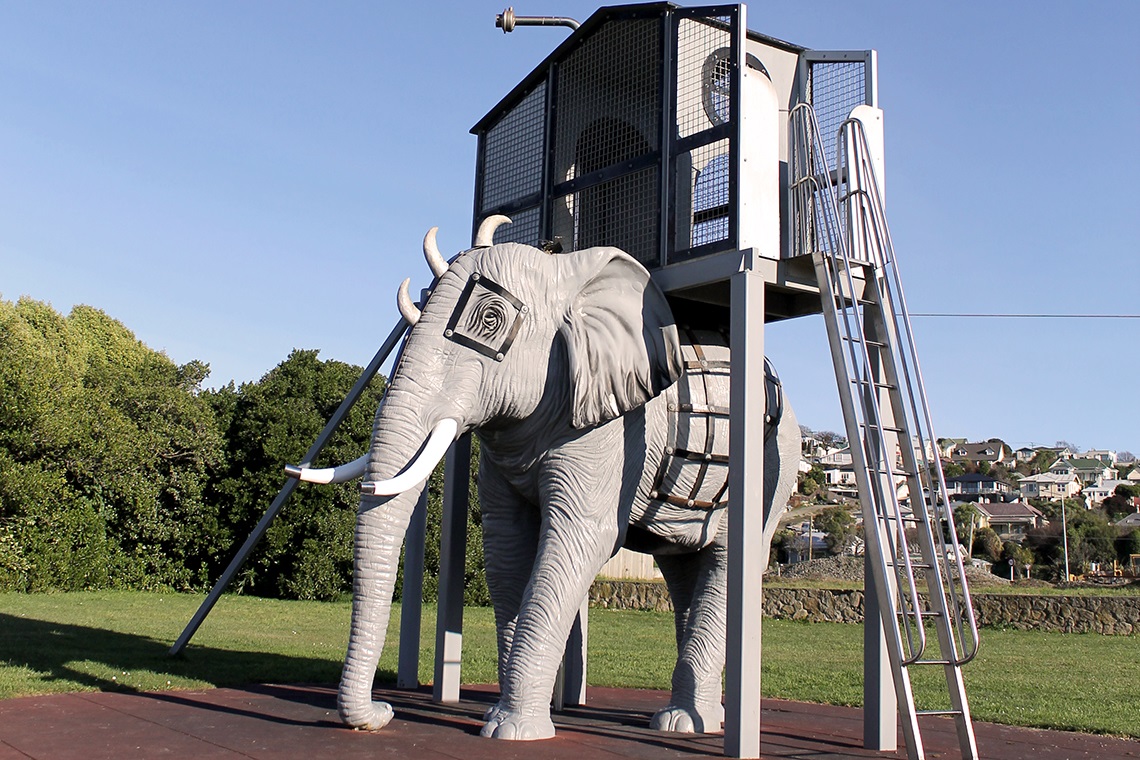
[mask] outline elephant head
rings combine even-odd
[[[364,475],[355,536],[355,572],[350,639],[337,704],[345,723],[374,731],[391,720],[391,706],[371,701],[372,681],[385,636],[403,536],[425,480],[455,438],[474,429],[493,436],[510,429],[512,441],[543,441],[604,423],[646,403],[676,381],[682,372],[681,351],[669,306],[641,264],[616,248],[598,248],[556,255],[520,243],[492,244],[493,229],[506,217],[493,217],[480,228],[474,247],[446,262],[436,249],[434,228],[425,239],[425,255],[436,278],[426,302],[417,307],[408,294],[408,280],[401,285],[397,304],[411,328],[375,419],[370,449],[362,459],[331,471],[292,470],[290,474],[319,482],[334,482]],[[525,468],[526,451],[513,452]]]

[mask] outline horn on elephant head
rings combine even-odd
[[[495,214],[490,216],[483,220],[478,229],[475,240],[474,247],[487,247],[493,245],[493,237],[496,230],[500,225],[513,223],[509,217],[499,214]]]
[[[440,252],[436,240],[436,236],[438,231],[438,227],[432,227],[425,236],[423,243],[423,250],[428,264],[434,275],[438,278],[450,267]]]
[[[404,319],[410,326],[414,326],[421,317],[421,311],[410,298],[409,291],[410,278],[406,278],[401,284],[398,291],[397,300],[397,304],[400,312]]]
[[[365,482],[361,484],[361,493],[365,495],[386,496],[395,496],[414,487],[428,478],[455,439],[458,428],[457,419],[445,418],[435,425],[420,453],[403,471],[394,477],[381,481]]]

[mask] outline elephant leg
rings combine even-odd
[[[504,679],[514,639],[520,607],[534,564],[538,546],[541,519],[537,507],[525,501],[502,477],[496,468],[484,460],[480,466],[479,489],[483,526],[486,576],[496,620],[498,652],[498,675],[501,695],[506,692]],[[500,709],[497,704],[486,712],[484,719],[489,721]]]
[[[726,611],[725,578],[727,558],[725,545],[719,541],[693,554],[656,557],[674,600],[678,647],[678,656],[672,678],[672,693],[669,705],[656,713],[651,721],[651,727],[657,730],[706,733],[719,731],[723,718],[721,675],[725,656],[725,619]]]
[[[574,488],[566,485],[543,494],[546,499],[533,573],[522,600],[506,667],[501,683],[502,691],[500,702],[482,730],[482,736],[518,740],[541,739],[554,736],[554,727],[550,717],[550,704],[557,671],[575,615],[594,578],[613,552],[620,532],[617,523],[618,484],[616,473],[610,473],[613,481],[608,488],[589,488],[590,493],[600,495],[595,499],[584,500],[567,496]],[[582,467],[574,476],[575,482],[607,476],[596,472],[581,472]]]

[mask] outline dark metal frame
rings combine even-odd
[[[667,2],[613,7],[591,17],[491,111],[471,129],[478,139],[472,233],[484,217],[493,214],[510,214],[539,208],[539,239],[553,239],[553,205],[558,198],[651,168],[657,168],[658,189],[656,245],[657,261],[651,268],[737,249],[739,240],[739,162],[741,78],[746,36],[739,5],[733,4],[682,8]],[[660,18],[661,34],[659,94],[661,111],[658,142],[648,154],[555,184],[553,173],[556,128],[559,115],[559,76],[561,64],[605,23],[649,19]],[[677,134],[677,106],[675,97],[680,24],[685,19],[706,19],[709,24],[721,24],[717,18],[728,18],[731,73],[728,122],[680,139]],[[545,83],[546,111],[541,191],[482,209],[487,134],[527,97]],[[721,140],[729,141],[729,204],[714,211],[726,211],[730,229],[725,239],[697,246],[677,240],[677,214],[690,212],[677,209],[677,156]]]
[[[448,339],[498,361],[502,361],[513,343],[520,329],[523,315],[529,310],[527,306],[499,284],[474,273],[469,279],[455,307],[444,333]],[[496,348],[456,331],[459,321],[466,309],[476,287],[481,287],[501,297],[516,308],[517,314],[503,342]]]

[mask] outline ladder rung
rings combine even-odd
[[[846,336],[840,336],[842,340],[850,342],[859,342],[880,348],[885,348],[889,347],[885,343],[864,338],[859,340]]]
[[[935,665],[942,666],[953,665],[958,666],[958,662],[944,659],[939,659],[937,660],[918,660],[909,664],[908,667],[918,665]]]
[[[865,423],[859,423],[859,427],[865,428],[870,427],[887,432],[892,432],[901,434],[908,432],[901,428],[889,426],[870,426]]]
[[[881,382],[875,382],[869,383],[864,380],[856,379],[850,379],[851,384],[866,385],[872,385],[877,388],[882,389],[897,390],[897,386],[893,384]]]
[[[965,713],[961,710],[916,710],[916,716],[959,716]]]
[[[915,613],[915,612],[904,610],[899,610],[895,613],[900,616],[908,616],[912,614],[916,614],[920,617],[925,618],[939,618],[943,617],[943,613],[939,611],[934,611],[920,610]]]

